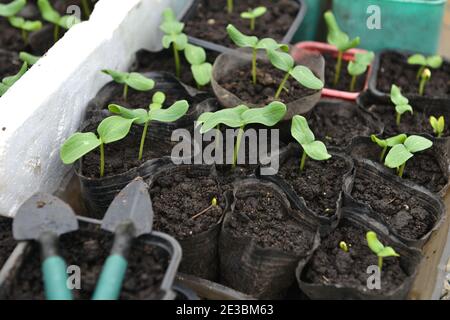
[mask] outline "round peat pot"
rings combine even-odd
[[[292,207],[314,220],[320,225],[320,230],[321,234],[328,232],[336,226],[341,215],[343,200],[343,192],[351,192],[352,184],[344,184],[345,181],[353,181],[354,175],[354,167],[352,159],[348,156],[341,153],[331,152],[332,158],[326,161],[315,161],[311,159],[307,159],[304,172],[300,172],[300,161],[302,154],[300,147],[296,144],[290,144],[280,152],[279,157],[280,170],[272,175],[266,174],[262,176],[260,167],[257,171],[257,176],[262,179],[272,182],[281,188],[291,203]]]
[[[301,290],[311,299],[331,299],[335,300],[350,299],[372,300],[379,299],[388,300],[406,299],[413,282],[422,257],[420,251],[416,249],[408,248],[394,237],[390,236],[386,229],[383,225],[360,213],[349,210],[344,210],[343,216],[336,229],[323,238],[319,247],[307,262],[301,261],[296,270],[297,281]],[[366,237],[368,230],[376,233],[379,240],[386,246],[391,246],[401,257],[384,257],[381,274],[378,267],[378,258],[368,247]],[[339,245],[342,240],[348,245],[348,252],[343,251]]]
[[[219,241],[221,278],[224,284],[234,289],[259,299],[280,299],[285,297],[288,290],[295,281],[295,269],[299,261],[305,260],[319,244],[318,226],[302,218],[298,212],[291,210],[289,202],[281,189],[270,183],[254,179],[249,179],[236,182],[233,194],[233,203],[225,216]]]
[[[227,13],[226,4],[226,0],[191,0],[193,3],[182,19],[186,26],[185,31],[189,38],[189,43],[200,46],[207,49],[219,52],[226,52],[237,46],[229,38],[226,30],[227,24],[232,24],[245,34],[250,34],[255,35],[261,38],[269,37],[274,39],[281,43],[289,44],[302,23],[307,11],[307,7],[304,0],[288,0],[272,1],[258,0],[234,1],[234,11],[231,15]],[[267,10],[266,14],[261,17],[257,18],[255,31],[250,30],[250,21],[241,18],[241,12],[247,11],[250,8],[255,8],[259,6],[265,6]]]
[[[251,78],[252,55],[250,51],[245,49],[239,49],[231,52],[223,53],[216,59],[213,68],[213,73],[211,82],[215,95],[222,105],[228,108],[232,108],[242,104],[252,107],[262,107],[273,101],[277,90],[286,74],[272,66],[263,51],[258,52],[258,62],[257,85],[253,85]],[[291,77],[287,82],[288,92],[284,91],[280,97],[280,101],[286,104],[287,108],[285,120],[289,120],[295,115],[308,113],[316,104],[319,100],[321,95],[321,90],[311,90],[304,87]],[[307,53],[298,58],[297,64],[308,67],[316,76],[322,80],[324,79],[324,61],[321,55],[316,53]]]
[[[142,236],[135,241],[131,250],[128,260],[128,268],[123,285],[120,299],[145,300],[171,300],[176,297],[172,287],[181,258],[181,249],[176,241],[171,237],[162,233],[154,232],[150,235]],[[114,236],[100,229],[100,221],[91,220],[95,223],[81,223],[78,231],[62,236],[59,245],[60,252],[68,265],[80,266],[81,272],[81,289],[73,291],[74,298],[84,300],[90,299],[97,283],[102,268],[111,248]],[[1,298],[11,300],[44,300],[44,292],[40,262],[40,250],[38,244],[31,242],[22,242],[16,250],[12,267],[5,280],[0,286]]]
[[[336,88],[331,88],[335,74],[335,66],[337,62],[338,51],[337,48],[326,43],[311,41],[305,41],[295,45],[292,51],[292,55],[298,64],[301,56],[309,52],[318,52],[323,55],[325,62],[325,87],[322,91],[322,96],[327,97],[355,101],[361,92],[362,92],[368,88],[369,78],[373,68],[370,66],[365,74],[358,77],[356,84],[357,92],[350,92],[350,86],[352,78],[347,71],[347,66],[350,61],[354,60],[356,53],[366,53],[366,50],[358,49],[351,49],[345,52],[343,56],[343,63],[341,71],[341,78]]]
[[[406,244],[411,246],[420,247],[424,245],[434,231],[438,229],[445,218],[445,210],[444,205],[439,196],[422,187],[388,172],[380,164],[364,159],[355,159],[356,173],[354,179],[345,181],[345,186],[354,185],[351,192],[345,191],[344,206],[354,209],[371,217],[386,225],[392,234]]]
[[[415,154],[413,158],[408,161],[403,178],[426,188],[432,192],[437,193],[443,198],[446,196],[450,183],[450,169],[449,144],[447,139],[438,139],[426,137],[434,142],[431,149]],[[357,137],[347,151],[351,156],[358,159],[367,159],[379,163],[382,149],[368,137]],[[396,174],[394,171],[388,168],[383,168],[386,173]]]
[[[168,233],[177,239],[183,249],[183,259],[180,266],[180,271],[210,280],[215,280],[218,276],[218,242],[223,213],[227,206],[227,202],[220,188],[214,166],[198,165],[181,165],[168,167],[156,171],[148,181],[154,212],[154,229]],[[217,198],[217,206],[212,205],[213,198]]]
[[[19,59],[18,55],[14,52],[4,50],[0,49],[0,81],[4,78],[8,76],[11,76],[17,74],[20,69],[22,65],[22,63]]]
[[[403,51],[386,50],[378,53],[377,54],[373,64],[373,71],[370,77],[369,86],[370,93],[385,102],[390,102],[390,93],[392,84],[395,84],[402,89],[402,94],[409,98],[410,102],[413,107],[418,103],[426,105],[431,102],[437,100],[448,105],[450,102],[450,60],[444,59],[443,65],[438,69],[434,69],[430,68],[432,76],[425,88],[424,96],[419,96],[419,86],[420,82],[416,77],[420,66],[408,64],[407,60],[415,52]]]

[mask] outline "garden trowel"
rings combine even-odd
[[[127,269],[127,257],[134,238],[138,237],[141,235],[151,233],[153,222],[153,212],[152,205],[147,186],[141,178],[137,178],[122,190],[116,197],[108,209],[102,223],[102,229],[111,232],[115,234],[114,242],[110,255],[107,259],[103,268],[93,296],[93,300],[115,300],[119,298],[122,285]]]
[[[78,230],[78,222],[74,212],[68,205],[58,198],[48,194],[36,194],[26,201],[19,209],[15,217],[13,224],[13,234],[15,239],[20,241],[25,240],[37,240],[40,244],[41,250],[43,279],[46,299],[51,300],[72,300],[72,293],[67,284],[67,267],[65,261],[58,254],[58,244],[59,236],[74,231]]]

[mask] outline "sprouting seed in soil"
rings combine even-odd
[[[21,31],[22,39],[26,45],[27,43],[28,45],[28,36],[30,32],[37,31],[41,29],[42,27],[42,22],[40,21],[32,21],[26,20],[22,17],[18,17],[15,16],[8,18],[10,25],[17,29]]]
[[[291,133],[292,137],[300,144],[303,149],[303,152],[300,165],[300,171],[304,171],[305,164],[308,157],[312,158],[313,160],[320,161],[329,160],[332,156],[328,152],[326,147],[324,143],[316,140],[314,134],[310,128],[305,117],[296,115],[292,118]]]
[[[185,57],[191,66],[191,71],[199,89],[204,86],[210,83],[212,75],[212,64],[206,61],[206,53],[204,49],[200,47],[191,44],[187,44],[184,51]]]
[[[288,90],[284,87],[291,76],[299,83],[303,86],[309,89],[316,90],[321,90],[324,85],[322,81],[317,77],[314,74],[308,67],[300,65],[296,66],[294,60],[290,54],[285,52],[269,49],[268,52],[268,56],[270,61],[274,67],[286,73],[275,95],[275,99],[279,99],[280,96],[283,90]]]
[[[187,35],[183,33],[184,23],[179,22],[176,17],[175,14],[171,8],[167,8],[163,13],[163,22],[160,26],[160,28],[165,34],[162,39],[162,44],[165,49],[168,49],[172,46],[175,64],[176,75],[179,79],[181,75],[181,67],[179,51],[183,51],[188,43],[188,39]]]
[[[166,99],[165,93],[157,92],[153,95],[152,101],[148,110],[144,109],[128,109],[113,103],[108,107],[109,111],[128,119],[134,119],[134,124],[144,126],[140,144],[138,160],[143,160],[143,153],[149,125],[153,121],[157,121],[167,123],[175,122],[186,114],[189,108],[189,104],[186,100],[176,101],[173,105],[166,109],[163,109],[163,105]]]
[[[275,101],[264,107],[258,108],[250,108],[244,105],[240,105],[236,107],[227,109],[220,110],[214,113],[210,112],[202,114],[198,119],[197,123],[202,126],[200,132],[203,134],[221,125],[227,126],[231,128],[239,128],[234,149],[233,162],[232,167],[235,168],[237,164],[238,156],[242,139],[247,125],[254,124],[261,124],[268,127],[271,127],[275,125],[284,118],[287,110],[286,105],[280,102]]]
[[[40,56],[36,56],[26,52],[20,52],[19,56],[20,60],[21,60],[29,65],[33,65],[37,63],[41,57]]]
[[[443,134],[445,129],[445,120],[444,116],[440,116],[437,120],[437,118],[433,116],[432,115],[429,119],[431,125],[433,129],[434,133],[438,138],[442,137]]]
[[[230,14],[232,14],[234,10],[234,0],[227,0],[227,12]]]
[[[214,197],[211,202],[211,205],[207,208],[203,210],[197,214],[192,217],[191,219],[194,220],[198,218],[206,213],[211,209],[217,206],[218,204],[217,199],[218,198]]]
[[[420,66],[419,70],[418,70],[416,78],[419,80],[425,68],[429,68],[438,69],[442,66],[443,62],[442,56],[436,55],[425,57],[424,55],[420,54],[414,54],[408,58],[408,64],[412,65],[416,65]]]
[[[388,149],[393,147],[396,145],[404,143],[407,138],[407,134],[400,134],[396,136],[395,136],[385,139],[381,139],[379,138],[375,135],[371,135],[371,138],[372,142],[376,143],[378,146],[382,148],[382,151],[380,155],[380,162],[383,162]]]
[[[0,3],[0,16],[5,18],[9,18],[15,16],[26,6],[27,2],[27,0],[16,0],[10,2],[6,4]]]
[[[261,6],[254,9],[249,9],[248,11],[244,12],[241,13],[241,18],[250,20],[250,30],[253,31],[255,30],[256,19],[262,16],[267,12],[267,8],[263,6]]]
[[[81,22],[79,18],[74,15],[60,15],[52,6],[48,0],[38,0],[38,6],[42,16],[44,20],[53,24],[54,26],[54,40],[55,44],[59,39],[60,33],[61,28],[68,30],[73,26]]]
[[[426,85],[431,78],[431,70],[427,68],[425,68],[422,73],[420,77],[419,91],[419,95],[423,97],[424,93]]]
[[[348,73],[352,76],[352,80],[350,86],[350,91],[355,91],[355,89],[357,77],[365,73],[372,62],[375,56],[376,55],[372,52],[369,52],[365,53],[359,53],[355,54],[355,60],[350,62],[348,65]]]
[[[287,45],[279,44],[274,40],[270,38],[265,38],[260,40],[255,36],[249,36],[242,33],[236,28],[231,24],[227,26],[227,32],[230,38],[238,47],[243,48],[252,48],[252,81],[255,85],[257,81],[257,54],[258,50],[275,50],[279,49],[287,53],[289,49]]]
[[[360,43],[360,39],[361,38],[357,37],[351,40],[349,36],[341,30],[336,20],[334,15],[331,11],[327,11],[324,15],[325,21],[328,29],[328,33],[327,38],[328,43],[338,48],[338,54],[337,61],[335,69],[335,75],[333,83],[335,87],[339,82],[341,73],[343,57],[345,52],[350,49],[357,47]]]
[[[392,102],[395,106],[396,114],[396,123],[398,127],[401,123],[401,119],[402,115],[406,112],[410,112],[412,115],[413,113],[413,109],[411,105],[409,104],[409,100],[401,94],[401,91],[399,87],[395,85],[392,85],[391,90],[390,98]]]
[[[104,177],[105,165],[105,158],[104,145],[112,143],[121,140],[127,136],[135,119],[128,119],[118,116],[112,116],[103,120],[98,126],[97,131],[98,136],[92,132],[82,133],[78,132],[69,137],[62,146],[60,152],[60,157],[64,164],[72,164],[83,157],[85,155],[99,147],[100,147],[100,177]]]
[[[341,241],[339,244],[340,249],[344,251],[345,252],[349,252],[349,247],[345,241]]]
[[[368,231],[366,235],[366,239],[369,247],[373,253],[377,255],[378,259],[378,265],[380,272],[382,269],[383,263],[383,259],[389,257],[399,257],[401,256],[397,253],[395,251],[392,247],[386,246],[385,246],[379,241],[376,233],[372,231]]]
[[[135,90],[140,91],[148,91],[153,89],[155,85],[154,80],[150,79],[139,73],[134,72],[130,73],[123,72],[112,70],[106,69],[101,71],[111,77],[116,83],[124,85],[123,92],[123,98],[126,102],[127,99],[129,86],[130,87]]]
[[[385,165],[389,168],[393,169],[397,169],[398,175],[399,177],[403,177],[404,172],[407,161],[411,159],[414,155],[414,154],[428,149],[433,146],[433,142],[425,138],[420,136],[412,135],[407,138],[404,143],[395,145],[389,152],[386,157],[385,161]]]
[[[28,65],[25,61],[17,74],[12,76],[4,77],[0,83],[0,97],[4,95],[21,77],[25,74],[28,69]]]

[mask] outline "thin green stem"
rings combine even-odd
[[[244,126],[243,126],[239,129],[237,139],[235,147],[233,159],[233,163],[232,167],[235,168],[237,164],[238,156],[242,139],[242,137],[244,133]]]
[[[123,97],[123,98],[126,102],[127,99],[128,93],[128,84],[124,84]]]
[[[419,95],[421,96],[425,95],[424,94],[425,87],[428,81],[428,79],[423,77],[420,82],[419,91]]]
[[[303,151],[303,155],[302,155],[300,167],[300,171],[303,172],[306,162],[307,158],[307,155],[305,151]]]
[[[89,0],[81,0],[81,3],[84,15],[85,15],[86,19],[90,19],[89,18],[91,14],[91,10],[89,2]]]
[[[233,13],[234,7],[234,5],[233,0],[227,0],[227,10],[229,14]]]
[[[425,70],[426,66],[421,66],[418,71],[416,78],[418,80],[419,80],[424,70]]]
[[[400,126],[401,120],[401,118],[402,114],[397,112],[396,117],[396,125],[399,126]]]
[[[257,52],[256,48],[253,48],[252,65],[252,80],[254,85],[256,85],[257,81]]]
[[[146,138],[148,130],[149,122],[146,122],[144,127],[143,132],[141,139],[140,145],[139,156],[139,161],[141,161],[143,157],[143,152]]]
[[[28,45],[28,32],[26,30],[22,29],[21,32],[22,38],[25,44]]]
[[[380,156],[380,162],[383,162],[388,148],[387,146],[385,147],[384,147]]]
[[[443,132],[441,132],[437,134],[437,137],[440,138],[443,136]]]
[[[356,82],[357,78],[356,76],[352,76],[351,84],[350,86],[350,90],[351,92],[355,91]]]
[[[180,58],[178,49],[176,43],[173,43],[173,51],[175,62],[176,74],[177,78],[180,78],[181,72]]]
[[[55,43],[59,40],[60,26],[57,24],[55,24],[54,29],[54,43]]]
[[[382,257],[378,257],[378,264],[379,270],[381,273],[383,263],[383,259]]]
[[[339,83],[341,71],[342,67],[343,53],[342,51],[339,51],[336,65],[335,74],[334,83],[333,81],[334,86],[337,86],[338,82]]]
[[[255,18],[251,18],[250,21],[250,27],[251,31],[254,31],[255,29],[255,20],[256,20]]]
[[[404,163],[400,168],[398,174],[398,175],[401,179],[403,176],[406,165],[406,163]]]
[[[104,146],[103,141],[100,145],[100,177],[102,178],[104,177],[105,165],[105,157]]]
[[[275,97],[275,99],[279,99],[280,96],[282,91],[283,90],[286,83],[289,78],[290,74],[291,73],[287,72],[280,85],[280,86],[277,91]]]

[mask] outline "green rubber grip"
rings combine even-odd
[[[103,268],[93,296],[93,300],[116,300],[119,298],[122,286],[123,280],[124,280],[128,264],[125,258],[120,255],[116,254],[108,257]]]
[[[42,265],[43,278],[45,290],[46,300],[71,300],[73,299],[71,290],[68,288],[67,283],[68,276],[67,275],[67,267],[65,261],[61,257],[57,256],[53,256],[45,259]]]

